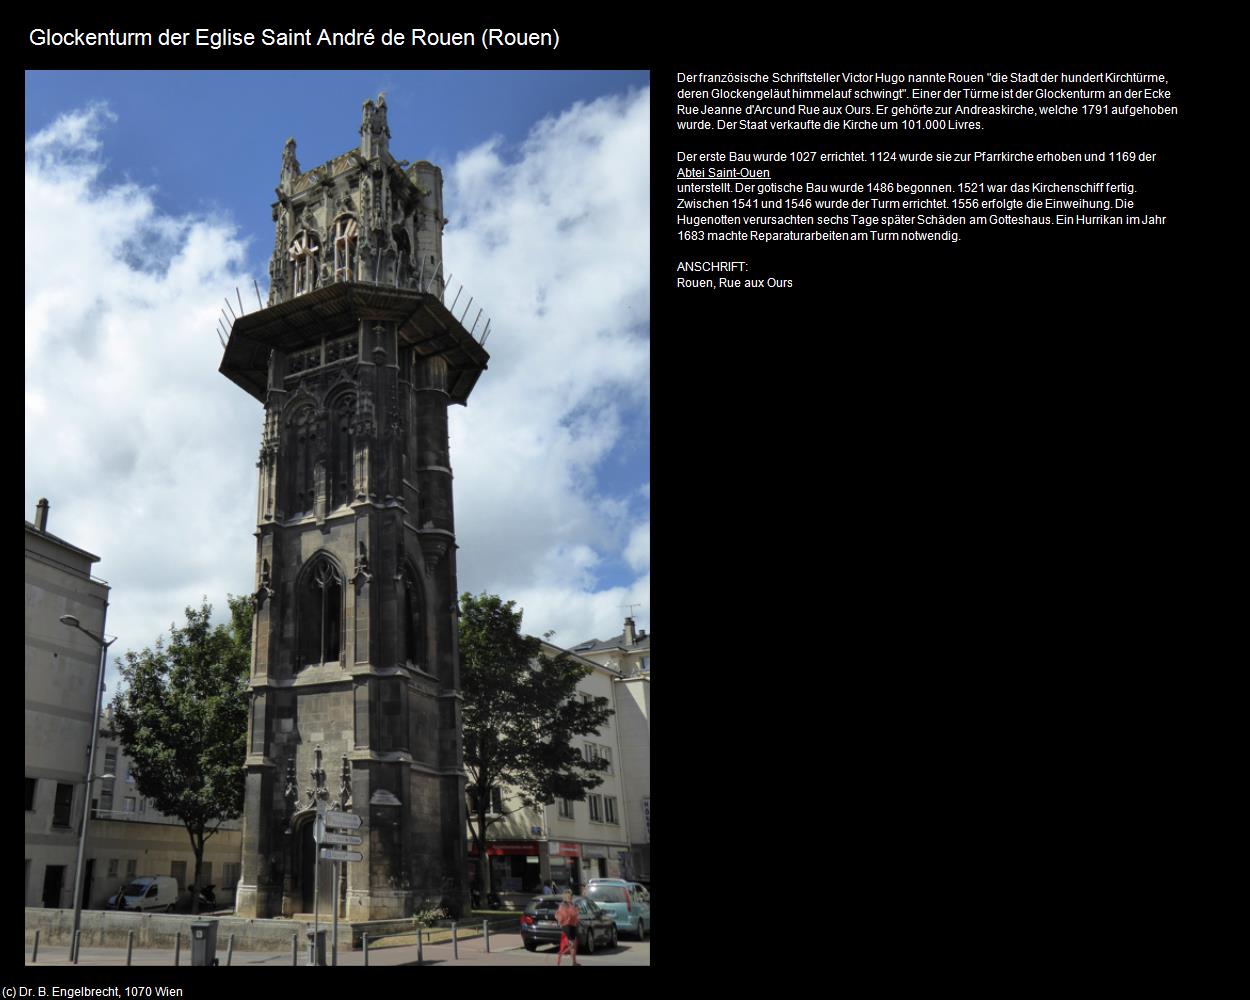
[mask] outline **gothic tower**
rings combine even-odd
[[[408,915],[425,902],[447,897],[465,906],[465,824],[457,640],[457,583],[447,409],[465,403],[489,356],[443,304],[442,171],[424,160],[411,166],[390,156],[385,100],[364,104],[359,146],[313,170],[301,171],[292,139],[286,142],[273,212],[276,231],[268,306],[234,323],[220,371],[265,405],[259,460],[255,607],[242,871],[235,908],[240,915],[266,917],[313,910],[313,804],[317,794],[361,818],[363,862],[344,864],[343,916],[364,920]],[[329,912],[330,863],[323,863],[321,912]]]

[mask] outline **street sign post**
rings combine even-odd
[[[327,831],[327,827],[337,830],[350,830],[359,829],[362,825],[361,817],[353,813],[331,810],[326,809],[317,819],[324,822],[317,841],[319,859],[334,861],[333,924],[333,943],[334,964],[337,964],[337,930],[340,884],[340,862],[359,862],[363,860],[363,853],[322,847],[322,843],[350,846],[361,845],[364,839],[360,836]],[[347,759],[344,755],[344,767],[347,768]]]
[[[363,838],[357,835],[336,833],[337,832],[324,832],[319,842],[319,846],[330,844],[352,846],[363,844]]]
[[[336,811],[326,811],[325,816],[325,826],[341,829],[359,829],[363,823],[361,817],[353,813],[347,813]]]
[[[323,860],[338,861],[358,862],[363,860],[363,854],[360,852],[334,849],[330,848],[322,848],[320,851],[320,856]]]

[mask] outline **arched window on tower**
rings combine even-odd
[[[316,286],[321,241],[313,230],[304,230],[297,235],[290,245],[288,254],[293,266],[293,278],[292,295],[297,295],[312,291]]]
[[[335,509],[344,504],[350,503],[353,498],[354,475],[353,422],[356,404],[355,394],[345,393],[337,398],[330,408],[331,429],[330,452],[330,507]]]
[[[309,404],[301,406],[285,420],[285,432],[286,436],[284,469],[286,482],[282,500],[284,517],[298,517],[313,511],[315,497],[314,468],[317,452],[317,423],[313,407]]]
[[[422,615],[422,599],[415,573],[410,565],[405,563],[403,575],[404,592],[403,599],[404,621],[404,654],[408,662],[420,666],[423,660],[424,640],[424,633]]]
[[[345,215],[336,220],[334,235],[334,281],[349,281],[354,280],[356,260],[356,250],[358,225],[355,218],[349,215]]]
[[[340,635],[343,612],[343,582],[341,576],[328,558],[321,556],[313,559],[301,575],[298,590],[298,645],[299,653],[297,669],[340,661],[341,651]]]

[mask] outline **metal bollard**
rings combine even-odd
[[[452,925],[453,939],[453,955],[454,959],[458,959],[457,923],[453,921]]]
[[[133,940],[135,931],[131,930],[128,933],[127,958],[126,965],[129,966],[132,964]]]
[[[298,937],[298,932],[292,934],[292,962],[293,966],[298,966],[298,947],[297,943]]]
[[[423,964],[423,948],[424,930],[418,929],[417,939],[418,953],[418,965]]]
[[[81,934],[81,930],[75,932],[72,944],[72,960],[73,964],[78,964],[79,956],[79,947]]]
[[[39,942],[40,934],[40,930],[36,929],[32,957],[32,964],[38,961],[37,960]]]
[[[368,935],[362,935],[362,940],[364,956],[364,965],[367,967],[369,963],[368,960],[369,955],[368,944]]]
[[[228,968],[231,964],[232,958],[234,933],[231,933],[228,938],[227,963],[226,962]]]
[[[180,931],[175,931],[175,944],[174,967],[178,967],[180,959],[180,945],[181,941],[180,936]]]
[[[490,953],[489,925],[488,920],[483,920],[483,933],[485,944],[485,949],[486,953]]]

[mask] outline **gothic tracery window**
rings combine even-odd
[[[351,501],[353,497],[354,458],[352,425],[355,411],[355,395],[345,394],[338,398],[331,410],[332,421],[330,481],[330,507],[336,508]]]
[[[293,278],[292,295],[297,295],[312,291],[316,287],[320,248],[320,241],[316,233],[310,230],[304,230],[299,233],[289,246],[288,255],[293,265]]]
[[[349,215],[339,217],[335,224],[334,241],[334,281],[350,281],[354,279],[356,258],[356,248],[358,227],[356,219]]]
[[[410,565],[405,564],[403,572],[404,652],[407,662],[421,665],[424,639],[421,611],[421,594],[414,571]]]
[[[285,450],[286,486],[283,507],[286,517],[299,516],[309,513],[313,510],[315,498],[314,468],[317,448],[317,429],[314,408],[310,405],[303,405],[286,420],[287,438]]]
[[[328,558],[314,556],[314,561],[303,575],[298,594],[299,668],[339,661],[341,652],[340,634],[343,609],[343,587],[342,578]]]

